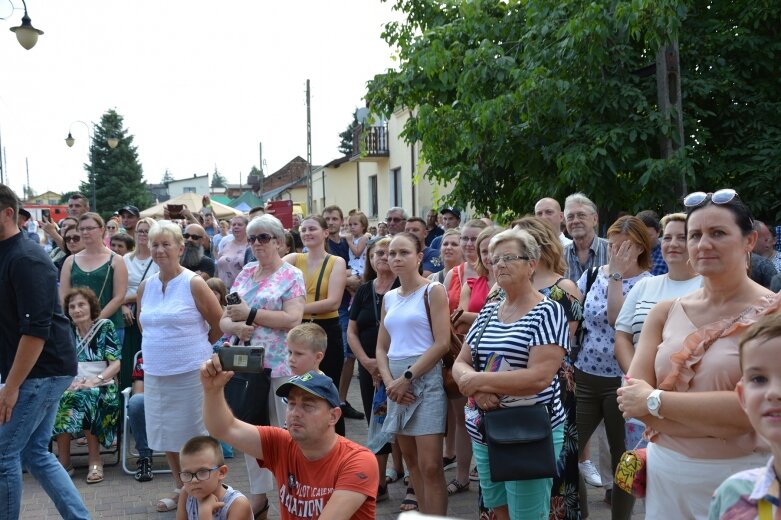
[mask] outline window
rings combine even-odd
[[[378,213],[378,198],[377,179],[377,175],[369,176],[368,188],[369,192],[368,197],[370,214],[369,216],[373,217],[377,217]]]
[[[183,193],[197,193],[197,189],[194,187],[184,187],[183,189]]]
[[[390,171],[389,179],[390,203],[390,207],[402,207],[402,193],[401,172],[401,168],[396,168]]]

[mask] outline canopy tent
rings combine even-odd
[[[195,193],[183,193],[183,194],[153,206],[140,212],[141,217],[163,218],[165,206],[171,204],[176,205],[183,204],[193,213],[200,211],[202,207],[202,196]],[[223,219],[245,214],[243,212],[212,200],[211,203],[212,211],[217,219]]]

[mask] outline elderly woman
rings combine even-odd
[[[306,286],[306,300],[303,319],[320,325],[326,332],[328,340],[326,352],[321,364],[321,370],[337,384],[340,380],[344,357],[341,328],[339,324],[338,311],[343,295],[347,277],[346,270],[346,262],[341,257],[327,253],[325,245],[329,232],[325,220],[320,215],[309,215],[302,222],[300,227],[302,240],[308,253],[290,253],[283,260],[302,270]],[[336,433],[342,435],[346,434],[344,418],[340,417],[336,427]]]
[[[567,266],[563,256],[563,249],[558,235],[546,220],[535,217],[524,217],[512,223],[514,228],[528,231],[540,247],[540,258],[536,268],[532,282],[534,288],[563,307],[568,326],[571,341],[582,318],[582,296],[575,283],[565,277]],[[579,480],[575,399],[572,369],[569,359],[565,359],[559,371],[559,379],[562,390],[563,407],[566,416],[563,448],[559,458],[559,474],[554,478],[551,494],[551,520],[577,519],[581,517],[577,491]]]
[[[640,219],[632,216],[623,216],[611,225],[607,233],[609,245],[609,264],[596,268],[596,276],[590,289],[586,291],[588,275],[593,274],[590,270],[583,273],[577,283],[580,293],[587,293],[584,304],[583,323],[586,333],[578,357],[574,364],[575,370],[578,446],[579,452],[584,450],[588,441],[603,419],[611,456],[611,473],[615,470],[625,449],[625,425],[616,401],[615,392],[621,386],[623,374],[614,354],[614,324],[623,303],[625,295],[642,279],[650,277],[651,257],[651,246],[646,227]],[[622,517],[631,511],[632,497],[616,487],[612,493],[612,509],[614,517]],[[580,488],[581,502],[584,515],[588,516],[585,480],[581,478]]]
[[[562,306],[544,296],[532,286],[532,279],[540,257],[540,248],[528,232],[520,230],[506,230],[494,236],[489,244],[493,270],[497,283],[506,295],[503,301],[486,304],[466,336],[466,342],[453,368],[454,376],[463,394],[469,397],[466,414],[466,421],[477,466],[484,505],[492,509],[498,519],[548,518],[552,478],[501,482],[492,482],[486,442],[481,431],[482,411],[541,403],[551,403],[551,423],[555,458],[559,455],[563,442],[565,417],[560,398],[560,385],[557,374],[569,346],[569,334],[566,315]]]
[[[120,346],[112,321],[99,318],[100,308],[95,294],[90,288],[78,287],[68,291],[65,297],[65,311],[73,323],[79,366],[79,373],[61,399],[54,425],[53,436],[57,439],[59,460],[70,476],[75,471],[70,462],[70,437],[80,437],[83,433],[87,438],[89,470],[85,482],[92,484],[104,481],[103,466],[99,446],[110,447],[116,434],[120,408],[117,383],[114,379],[120,369]]]
[[[394,236],[390,243],[388,256],[392,272],[399,278],[400,287],[388,291],[384,297],[376,349],[377,368],[386,388],[388,397],[388,411],[382,432],[395,434],[410,473],[410,481],[416,495],[420,511],[426,514],[445,516],[447,508],[447,497],[442,458],[442,445],[446,419],[447,398],[444,390],[442,372],[442,358],[449,348],[450,332],[446,292],[440,283],[431,283],[419,273],[419,267],[423,257],[421,241],[411,233],[403,232]]]
[[[123,344],[122,357],[125,361],[122,365],[120,376],[121,388],[125,388],[131,384],[134,356],[141,348],[141,334],[136,321],[136,299],[139,286],[145,279],[157,273],[160,269],[153,261],[149,247],[148,237],[151,227],[155,225],[154,219],[147,217],[138,221],[135,229],[136,247],[133,252],[123,257],[128,274],[128,284],[122,309],[125,326],[125,338]]]
[[[212,355],[212,343],[221,337],[220,322],[222,310],[217,299],[201,277],[179,265],[179,259],[184,249],[184,241],[180,226],[163,220],[151,227],[148,237],[152,257],[160,272],[146,278],[139,287],[137,295],[138,319],[143,336],[142,344],[145,378],[145,416],[149,449],[165,453],[176,486],[174,496],[161,499],[157,505],[158,511],[168,511],[176,508],[178,496],[181,489],[179,449],[193,435],[206,434],[202,414],[203,391],[199,378],[199,366]]]
[[[80,252],[67,258],[63,264],[60,279],[60,293],[62,301],[72,287],[89,287],[97,296],[101,308],[100,317],[111,320],[115,327],[120,344],[123,342],[125,325],[121,308],[127,288],[127,271],[121,256],[115,254],[105,246],[102,238],[105,224],[101,216],[96,213],[88,212],[80,216],[77,228],[84,246]]]
[[[225,283],[226,287],[231,287],[236,277],[245,265],[245,253],[249,245],[247,238],[247,231],[248,219],[243,216],[236,216],[231,219],[230,225],[231,235],[220,240],[219,245],[219,252],[216,257],[216,262],[217,276]]]
[[[252,398],[266,403],[272,426],[285,426],[286,405],[282,398],[276,397],[276,389],[292,375],[289,368],[286,335],[290,329],[301,323],[304,310],[306,290],[302,273],[299,269],[283,261],[279,254],[280,244],[285,244],[285,233],[280,221],[269,213],[252,219],[247,229],[248,238],[253,254],[257,261],[248,263],[236,278],[231,290],[240,296],[241,303],[227,306],[220,323],[223,331],[253,345],[265,346],[264,366],[270,373],[272,390],[265,395],[257,395]],[[254,458],[247,458],[250,481],[251,500],[254,512],[268,511],[268,501],[265,494],[275,489],[272,475],[268,470],[260,469]],[[251,314],[253,318],[251,325],[245,324]]]
[[[653,307],[647,317],[630,366],[626,385],[618,391],[618,403],[625,416],[640,419],[648,428],[646,519],[669,518],[672,510],[680,518],[705,519],[708,515],[709,499],[717,486],[732,473],[765,464],[767,454],[757,450],[764,443],[757,437],[739,404],[734,389],[741,376],[738,357],[738,343],[741,332],[763,314],[777,312],[778,301],[771,292],[751,280],[748,275],[749,256],[757,240],[750,213],[734,190],[726,189],[710,194],[699,192],[688,195],[683,201],[688,211],[686,226],[688,254],[692,268],[703,277],[702,288],[684,296],[662,302]]]

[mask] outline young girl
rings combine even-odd
[[[359,277],[363,277],[366,258],[366,245],[369,238],[367,234],[368,224],[368,220],[364,213],[357,212],[348,218],[348,222],[351,238],[348,242],[350,250],[348,267]]]

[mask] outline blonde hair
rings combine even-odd
[[[481,231],[477,238],[475,246],[478,253],[477,256],[477,262],[475,266],[475,270],[477,274],[483,277],[487,277],[489,274],[489,268],[483,263],[481,254],[480,253],[480,246],[485,240],[489,240],[494,236],[503,231],[503,228],[499,227],[487,227]]]
[[[517,228],[529,232],[540,247],[540,263],[557,274],[563,276],[567,269],[567,264],[563,256],[563,248],[559,238],[548,221],[534,216],[526,216],[512,222],[513,228]]]
[[[157,222],[149,229],[148,240],[151,245],[158,236],[165,234],[169,235],[177,245],[184,246],[184,236],[183,238],[181,227],[168,220],[162,220]]]
[[[302,323],[289,331],[287,337],[288,344],[293,343],[311,348],[315,352],[320,352],[325,353],[327,346],[327,335],[323,328],[314,323]]]

